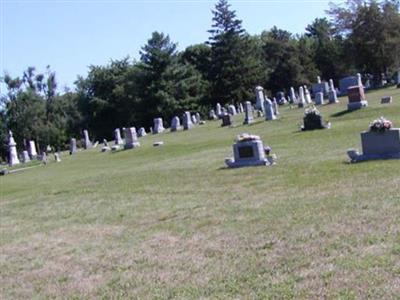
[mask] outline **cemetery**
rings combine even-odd
[[[337,104],[319,106],[318,111],[335,125],[329,131],[319,130],[299,134],[295,128],[309,106],[290,108],[289,104],[279,106],[280,119],[271,122],[264,116],[257,116],[251,102],[243,102],[243,113],[224,114],[221,120],[208,121],[204,126],[193,126],[191,111],[182,116],[183,127],[190,130],[169,131],[140,137],[133,126],[122,130],[123,145],[117,130],[110,128],[116,140],[100,144],[108,150],[102,154],[100,147],[84,150],[77,146],[78,137],[71,139],[71,150],[54,157],[49,152],[46,164],[33,160],[6,168],[9,174],[1,177],[2,222],[1,269],[7,271],[2,278],[4,293],[17,297],[34,293],[47,297],[86,295],[95,298],[100,294],[132,293],[145,298],[156,293],[161,279],[162,292],[189,297],[204,296],[203,290],[213,290],[225,282],[235,282],[244,275],[253,283],[243,289],[244,296],[268,281],[270,288],[290,293],[308,296],[311,288],[316,288],[326,276],[348,276],[346,288],[361,287],[363,283],[348,273],[361,275],[361,268],[374,268],[374,272],[364,278],[368,280],[385,279],[379,294],[390,295],[397,278],[396,267],[398,242],[393,235],[387,235],[387,226],[397,226],[393,212],[398,207],[400,174],[399,145],[400,95],[396,87],[366,93],[369,107],[342,115],[335,114],[347,110],[347,96],[338,98]],[[382,115],[392,122],[389,129],[370,133],[367,125]],[[90,132],[85,132],[82,147],[90,145]],[[389,96],[393,99],[391,105],[381,105],[381,98]],[[326,293],[335,297],[340,291],[328,286]],[[234,126],[220,127],[227,115]],[[122,146],[119,152],[108,151],[110,146]],[[269,273],[274,268],[277,273],[276,284]],[[306,283],[304,287],[291,284],[296,279]],[[162,120],[155,120],[156,130],[162,128]],[[25,288],[12,288],[14,282],[20,282]],[[366,230],[361,223],[372,224]],[[179,128],[178,117],[173,125]],[[366,161],[357,165],[348,162]],[[265,116],[275,112],[271,108]]]

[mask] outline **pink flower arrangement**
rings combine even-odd
[[[388,120],[383,117],[379,117],[381,118],[375,120],[370,124],[369,129],[372,132],[384,132],[391,129],[393,125],[391,121]]]

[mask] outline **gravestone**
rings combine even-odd
[[[193,124],[197,124],[197,119],[194,113],[192,116],[191,114],[191,119]]]
[[[352,162],[356,162],[368,160],[383,159],[400,159],[400,128],[392,128],[383,132],[373,132],[369,131],[363,132],[361,134],[362,150],[362,154],[359,154],[357,150],[352,149],[347,152]]]
[[[276,117],[277,116],[279,115],[278,104],[276,99],[274,98],[272,102],[273,106],[273,110]]]
[[[304,89],[301,85],[299,88],[299,92],[298,107],[302,108],[303,107],[305,106],[306,102],[304,93]]]
[[[123,143],[123,141],[121,137],[121,133],[119,128],[118,128],[114,130],[114,141],[115,145],[122,145]]]
[[[30,157],[28,151],[24,150],[22,153],[22,162],[25,163],[30,162]]]
[[[166,129],[163,126],[163,122],[162,118],[155,118],[153,121],[154,125],[153,130],[153,134],[157,134],[161,133]]]
[[[214,120],[218,119],[218,118],[214,110],[212,108],[209,112],[209,120]]]
[[[250,101],[246,101],[245,104],[244,108],[245,110],[245,117],[243,125],[244,124],[250,124],[252,123],[254,119],[253,114],[253,110],[252,105]]]
[[[324,103],[324,94],[321,92],[317,92],[315,95],[315,101],[316,105],[323,105]]]
[[[309,111],[306,111],[305,115],[303,119],[303,126],[301,126],[301,130],[304,131],[319,129],[329,129],[330,127],[330,123],[326,123],[323,119],[323,118],[317,110],[313,109]]]
[[[124,149],[130,149],[135,148],[140,146],[140,144],[137,139],[137,135],[135,127],[125,128],[125,142]]]
[[[264,145],[259,136],[243,134],[239,136],[233,146],[233,151],[234,157],[225,159],[226,165],[231,168],[239,167],[254,166],[269,166],[275,163],[272,157],[266,157]]]
[[[180,121],[179,117],[175,116],[175,118],[174,116],[171,122],[171,132],[174,132],[179,130],[180,126]]]
[[[184,113],[183,120],[183,126],[184,130],[190,130],[193,126],[192,119],[191,121],[191,116],[189,111],[187,111]]]
[[[32,160],[37,158],[37,152],[35,142],[32,140],[31,139],[28,143],[28,151],[29,155]]]
[[[339,80],[339,85],[340,95],[347,95],[348,89],[349,87],[361,85],[359,83],[359,76],[347,76],[349,77],[345,77]]]
[[[334,83],[332,79],[330,79],[329,82],[329,93],[328,95],[329,103],[335,103],[339,102],[337,96],[336,89],[335,91]]]
[[[229,114],[225,114],[224,116],[223,114],[221,118],[222,122],[221,126],[223,127],[227,126],[231,126],[232,124],[232,116]]]
[[[196,123],[199,124],[200,124],[201,120],[201,117],[199,113],[197,112],[195,113]]]
[[[266,98],[264,102],[264,111],[265,119],[266,121],[271,120],[275,120],[276,118],[274,111],[273,104],[271,100],[267,98]]]
[[[310,91],[308,90],[307,86],[304,86],[304,90],[305,100],[307,104],[311,104],[312,102]]]
[[[297,99],[294,88],[292,86],[290,89],[290,95],[289,95],[291,103],[296,103],[297,101]]]
[[[140,129],[139,127],[138,134],[139,137],[143,137],[147,135],[146,131],[144,127],[141,127]]]
[[[8,147],[9,155],[9,165],[12,166],[19,164],[21,164],[20,163],[17,152],[16,145],[17,145],[13,137],[13,135],[12,131],[9,131]]]
[[[219,119],[222,113],[222,111],[220,103],[217,103],[216,106],[216,114]]]
[[[84,149],[88,149],[92,148],[92,144],[89,138],[89,135],[87,130],[83,130],[83,145]]]
[[[228,113],[232,115],[236,115],[237,113],[236,109],[234,105],[229,105],[228,108]]]
[[[384,96],[386,97],[382,97],[381,100],[381,104],[387,104],[392,103],[392,97],[390,96]]]
[[[276,100],[279,105],[282,105],[286,103],[287,101],[285,97],[285,93],[281,91],[279,92],[277,92],[276,95]]]
[[[256,86],[255,90],[256,96],[256,109],[262,111],[263,113],[264,109],[264,102],[265,100],[264,91],[263,87],[259,86]]]
[[[349,111],[359,109],[368,106],[368,102],[366,100],[363,86],[357,85],[358,86],[353,86],[348,88],[347,92],[348,96],[348,101],[349,101],[348,105],[348,109]]]
[[[60,154],[57,152],[56,153],[55,151],[54,156],[56,162],[61,162]]]
[[[238,108],[239,113],[243,113],[244,111],[244,109],[242,103],[239,103]]]
[[[75,138],[71,138],[70,141],[70,152],[69,150],[70,155],[71,155],[77,152],[77,147],[76,140]]]

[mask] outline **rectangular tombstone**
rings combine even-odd
[[[75,138],[71,138],[70,143],[70,153],[71,155],[77,152],[77,145],[76,140]]]
[[[323,82],[321,83],[317,83],[312,85],[312,90],[314,95],[316,95],[316,93],[323,93],[324,96],[327,96],[329,92],[329,86],[328,82]]]
[[[382,155],[395,154],[400,155],[400,128],[393,128],[383,132],[365,132],[361,133],[362,149],[364,155]]]
[[[83,130],[83,145],[84,149],[88,149],[92,148],[92,144],[89,138],[89,135],[87,130]]]
[[[231,126],[232,124],[232,116],[228,114],[224,115],[222,115],[221,118],[222,122],[221,126],[223,127],[227,126]]]
[[[124,148],[126,149],[130,149],[141,146],[137,139],[137,135],[135,127],[131,127],[129,128],[125,128],[125,143]]]
[[[265,164],[265,153],[263,144],[261,140],[254,140],[252,141],[237,142],[233,146],[234,158],[235,164],[246,165],[254,165]]]
[[[184,114],[183,119],[183,126],[184,130],[188,130],[192,128],[193,126],[193,125],[190,112],[188,111],[187,110]]]
[[[253,114],[253,109],[250,101],[246,101],[244,106],[245,114],[244,124],[250,124],[252,123],[254,119]]]
[[[348,110],[352,110],[359,109],[363,107],[367,107],[368,106],[368,102],[366,100],[363,86],[359,85],[355,86],[352,86],[347,89],[349,103],[348,104]]]
[[[32,140],[30,140],[28,144],[28,152],[31,159],[35,159],[37,158],[37,154],[35,142]]]
[[[317,92],[315,95],[315,104],[318,105],[323,105],[324,103],[324,93],[322,92]]]
[[[350,77],[346,77],[339,80],[339,86],[340,94],[343,95],[347,95],[348,91],[348,88],[352,86],[357,86],[358,84],[358,77],[356,76],[348,76]]]

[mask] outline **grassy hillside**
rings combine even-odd
[[[392,88],[366,94],[370,107],[342,115],[348,101],[342,98],[340,104],[320,107],[321,113],[332,122],[332,129],[309,132],[298,131],[304,110],[280,107],[281,118],[273,122],[258,121],[250,126],[242,125],[243,115],[236,116],[234,128],[221,128],[219,121],[209,122],[190,131],[148,136],[140,139],[141,148],[114,153],[100,153],[98,148],[71,156],[64,154],[60,164],[55,163],[0,177],[1,198],[0,267],[0,298],[173,298],[329,298],[350,298],[399,299],[400,289],[400,160],[375,161],[349,165],[346,151],[349,147],[361,148],[359,132],[367,129],[370,121],[383,115],[400,128],[400,90]],[[224,158],[232,155],[232,144],[237,134],[243,132],[260,135],[279,157],[277,166],[228,169],[224,167]],[[393,95],[394,104],[380,105],[381,95]],[[153,147],[152,142],[164,140],[165,146]]]

